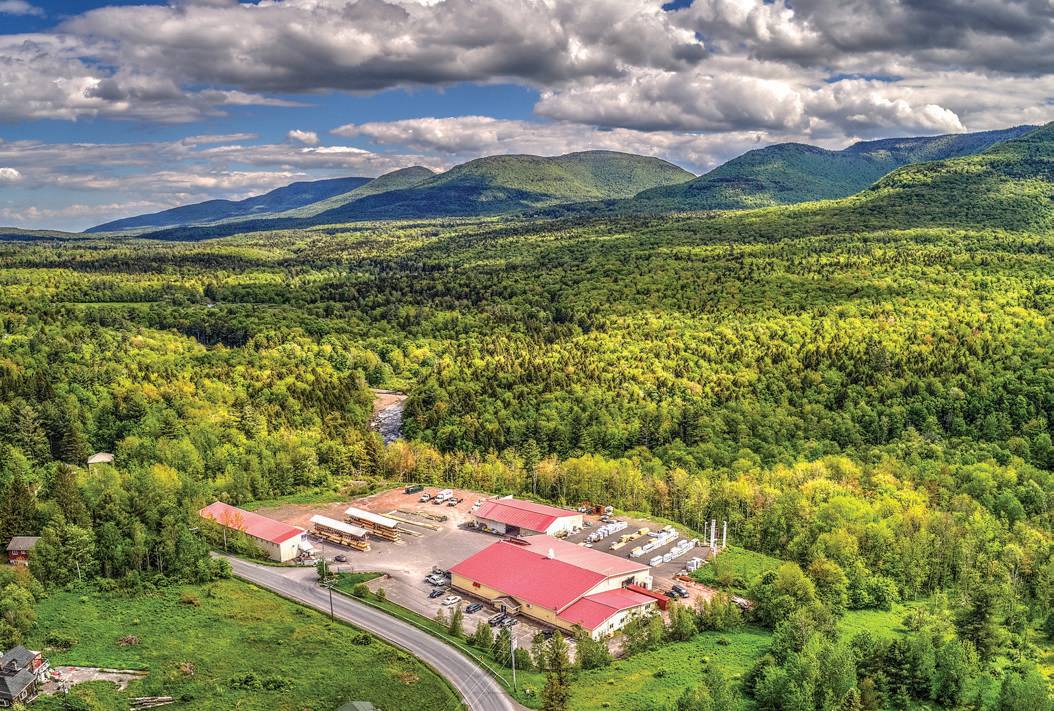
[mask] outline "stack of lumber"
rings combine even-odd
[[[345,512],[345,518],[348,523],[365,529],[369,534],[381,539],[391,541],[397,541],[401,540],[398,521],[387,517],[354,507],[349,507]]]
[[[313,525],[313,533],[319,537],[337,544],[361,551],[366,551],[370,549],[366,529],[320,515],[313,515],[310,520]]]

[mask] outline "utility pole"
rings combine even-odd
[[[510,628],[510,652],[512,671],[512,675],[513,691],[515,692],[517,687],[516,676],[515,649],[515,637]]]
[[[335,620],[333,597],[333,582],[329,579],[325,545],[324,540],[322,543],[322,570],[323,568],[322,582],[323,586],[327,588],[329,593],[330,611],[331,621]]]

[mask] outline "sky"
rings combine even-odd
[[[837,149],[863,139],[985,130],[1054,120],[1054,0],[483,0],[173,0],[153,3],[124,0],[0,0],[0,226],[78,230],[113,219],[213,198],[239,199],[293,182],[342,176],[373,176],[414,164],[441,170],[482,155],[513,153],[552,155],[578,150],[607,149],[659,156],[699,174],[751,148],[791,140]]]

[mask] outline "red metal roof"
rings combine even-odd
[[[557,558],[551,559],[531,548],[500,540],[452,567],[451,572],[464,577],[522,601],[548,609],[558,611],[572,603],[606,578],[604,574],[583,568]]]
[[[521,539],[529,548],[542,555],[547,555],[550,548],[559,560],[600,573],[607,577],[624,574],[647,571],[650,567],[645,563],[612,555],[596,549],[583,546],[563,540],[543,535],[535,535]]]
[[[599,627],[612,616],[624,610],[648,604],[654,604],[655,600],[651,597],[627,588],[620,588],[583,597],[559,614],[560,618],[572,624],[577,624],[587,630],[591,631]]]
[[[531,531],[545,532],[557,519],[582,515],[577,512],[537,503],[513,499],[497,499],[484,502],[475,514],[476,517],[500,522],[510,526],[514,526]]]
[[[200,516],[213,520],[229,528],[241,531],[251,536],[276,544],[280,544],[298,535],[305,533],[303,529],[251,512],[218,501],[198,511]]]

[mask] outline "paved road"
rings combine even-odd
[[[460,694],[470,711],[528,711],[524,707],[511,698],[500,683],[467,656],[428,633],[374,608],[340,594],[333,594],[333,603],[335,616],[406,650],[430,666],[451,683]],[[259,565],[225,555],[237,577],[329,614],[329,593],[316,585],[282,575],[281,568]]]

